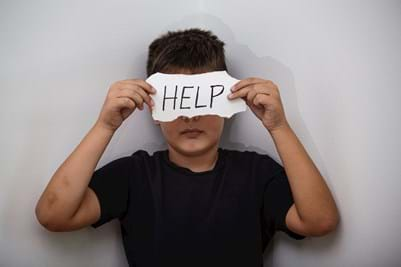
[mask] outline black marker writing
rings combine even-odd
[[[188,89],[194,88],[194,86],[184,86],[182,87],[180,103],[179,109],[204,108],[208,106],[206,104],[202,105],[198,103],[199,99],[200,90],[200,86],[197,86],[196,94],[195,99],[195,105],[194,107],[188,106],[183,106],[184,99],[191,99],[191,95],[185,95],[185,90]],[[210,85],[210,108],[212,108],[214,99],[220,95],[224,92],[224,86],[222,85]],[[174,100],[173,105],[173,110],[177,109],[176,108],[176,104],[178,97],[177,98],[178,89],[178,85],[175,86],[175,89],[174,96],[166,96],[167,92],[167,85],[165,85],[164,88],[162,111],[166,111],[166,104],[165,104],[167,99],[172,99]],[[206,93],[204,92],[200,92],[204,94]]]
[[[186,88],[194,88],[194,86],[183,86],[181,97],[181,100],[180,109],[190,109],[190,107],[184,107],[182,106],[183,100],[184,98],[188,99],[191,97],[185,97],[184,94]]]
[[[174,99],[174,104],[173,109],[175,110],[177,96],[177,92],[178,86],[175,87],[175,93],[174,97],[166,97],[166,92],[167,86],[164,86],[164,90],[163,105],[162,109],[164,112],[165,108],[165,100],[168,99]]]
[[[211,95],[210,108],[212,108],[213,100],[213,98],[217,97],[217,96],[222,94],[224,90],[224,86],[222,85],[211,85],[212,90]],[[215,86],[216,87],[220,87],[223,89],[220,91],[221,92],[216,95],[213,94]]]
[[[206,105],[202,105],[198,106],[199,91],[199,88],[201,87],[197,86],[196,98],[195,103],[195,108],[200,108],[208,106]]]

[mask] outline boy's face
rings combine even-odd
[[[162,122],[156,121],[155,123],[160,125],[163,134],[169,146],[181,154],[190,155],[200,155],[216,146],[218,147],[224,126],[224,118],[217,115],[204,115],[200,116],[195,116],[191,118],[181,116],[172,121],[166,122]],[[186,70],[179,70],[172,72],[166,72],[164,73],[179,74],[192,74],[206,72],[208,71],[193,72]]]
[[[204,115],[202,116],[197,116],[190,118],[181,116],[172,121],[166,122],[159,122],[163,134],[169,146],[181,154],[190,155],[200,155],[216,146],[218,146],[224,125],[224,118],[216,115]],[[192,129],[197,131],[187,131]]]

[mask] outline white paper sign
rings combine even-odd
[[[240,98],[231,100],[226,97],[231,93],[230,88],[240,80],[231,77],[226,71],[215,71],[201,74],[174,74],[154,73],[145,80],[154,87],[157,92],[151,95],[155,105],[152,110],[152,116],[154,120],[163,121],[171,121],[180,116],[192,117],[194,116],[211,114],[229,118],[234,114],[239,112],[246,111],[247,106],[244,100]]]

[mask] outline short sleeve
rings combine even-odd
[[[288,211],[294,202],[291,190],[287,176],[283,167],[277,163],[276,169],[277,170],[268,183],[264,191],[264,213],[265,219],[269,222],[273,224],[273,228],[276,230],[282,231],[292,238],[297,240],[304,239],[305,236],[296,233],[292,231],[287,227],[285,219]]]
[[[121,218],[124,216],[127,209],[129,193],[129,178],[132,173],[131,168],[132,157],[127,156],[112,161],[98,169],[94,172],[88,185],[95,193],[100,203],[101,215],[97,222],[94,223],[90,226],[96,228],[115,218]]]

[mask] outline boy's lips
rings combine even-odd
[[[203,132],[203,131],[197,128],[188,128],[190,129],[186,129],[182,131],[181,130],[181,134],[192,133],[199,133]]]

